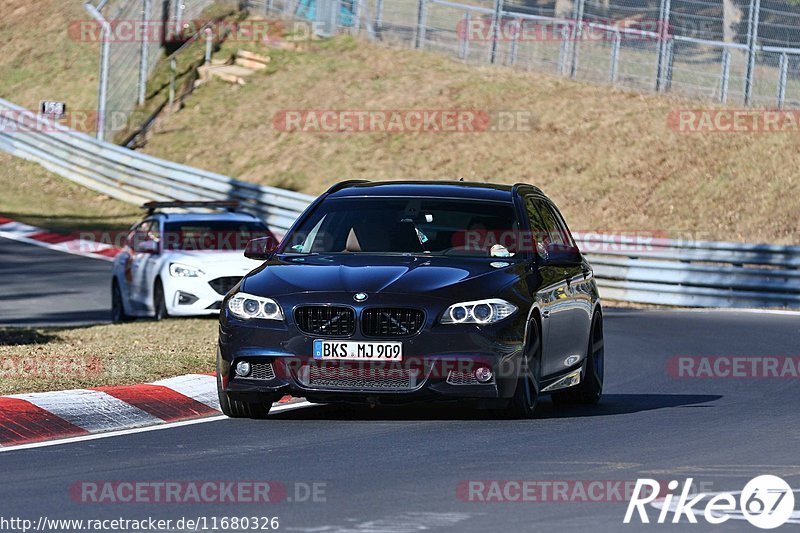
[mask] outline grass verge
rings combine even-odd
[[[83,230],[125,230],[141,217],[143,212],[135,206],[115,200],[74,183],[48,171],[37,164],[0,152],[0,215],[15,220],[43,228],[65,233]]]
[[[344,37],[306,45],[305,51],[276,50],[253,43],[227,43],[216,56],[228,56],[240,47],[271,56],[270,68],[254,74],[242,88],[215,81],[201,87],[185,100],[185,109],[161,119],[145,147],[145,152],[262,184],[285,186],[315,195],[342,179],[459,179],[496,183],[529,182],[539,186],[559,204],[574,230],[648,232],[720,240],[790,243],[800,240],[796,214],[800,208],[800,177],[794,170],[800,163],[800,138],[790,133],[752,134],[687,134],[671,130],[667,117],[676,109],[708,107],[695,101],[638,94],[505,67],[473,67],[434,53],[386,48]],[[531,128],[480,133],[317,133],[280,131],[273,126],[274,116],[284,110],[425,110],[458,108],[489,111],[523,111],[534,116]]]
[[[191,373],[206,373],[214,371],[217,320],[211,319],[174,319],[162,322],[140,321],[131,324],[70,328],[0,329],[0,394],[9,394],[140,383]]]

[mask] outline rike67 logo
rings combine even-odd
[[[770,475],[761,475],[750,480],[741,491],[692,493],[693,479],[688,477],[678,494],[679,483],[676,479],[667,484],[667,492],[664,496],[663,485],[656,480],[650,479],[638,479],[626,512],[623,523],[627,524],[638,521],[650,524],[651,518],[648,513],[648,506],[659,511],[654,523],[662,524],[669,522],[677,524],[683,519],[693,524],[698,523],[698,516],[710,524],[721,524],[730,520],[745,520],[759,529],[773,529],[788,523],[800,524],[800,512],[794,511],[795,495],[788,483],[778,476]]]

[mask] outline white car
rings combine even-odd
[[[273,235],[264,223],[254,215],[235,211],[236,202],[154,202],[145,204],[149,214],[128,233],[124,248],[114,259],[112,283],[112,321],[118,323],[137,317],[149,317],[160,320],[170,316],[197,316],[218,314],[224,297],[247,273],[259,266],[261,262],[245,258],[243,252],[249,240]],[[189,208],[218,209],[210,212],[185,212]],[[173,212],[176,207],[184,212]]]

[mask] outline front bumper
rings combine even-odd
[[[273,401],[286,393],[321,402],[346,401],[378,401],[388,403],[442,399],[504,399],[512,396],[516,387],[525,341],[525,315],[521,310],[499,323],[487,326],[438,324],[439,312],[427,308],[425,324],[418,334],[408,337],[366,338],[358,331],[346,341],[401,341],[403,345],[403,361],[398,363],[337,361],[316,361],[313,356],[313,341],[324,337],[305,334],[297,328],[283,301],[286,322],[258,321],[240,321],[223,312],[221,316],[218,367],[223,389],[233,398],[251,402]],[[235,365],[245,360],[258,369],[258,376],[238,377],[234,371]],[[493,377],[488,383],[478,383],[474,376],[474,370],[483,366],[492,369]],[[404,307],[396,299],[386,300],[385,306]],[[374,297],[369,305],[381,305]],[[442,311],[450,303],[442,302]],[[361,309],[355,306],[358,317]]]

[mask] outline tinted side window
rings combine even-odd
[[[537,206],[538,201],[531,197],[527,197],[525,203],[526,211],[535,243],[542,242],[546,245],[549,241],[548,232],[548,228],[539,208]]]
[[[570,247],[576,247],[575,242],[563,217],[556,207],[552,204],[547,203],[547,207],[553,217],[557,225],[559,233],[562,239],[562,243]]]
[[[534,237],[537,242],[541,242],[546,246],[553,244],[560,245],[564,245],[567,241],[560,226],[555,214],[543,200],[537,198],[529,197],[526,202],[526,208],[528,216],[531,221],[531,228],[534,233]]]

